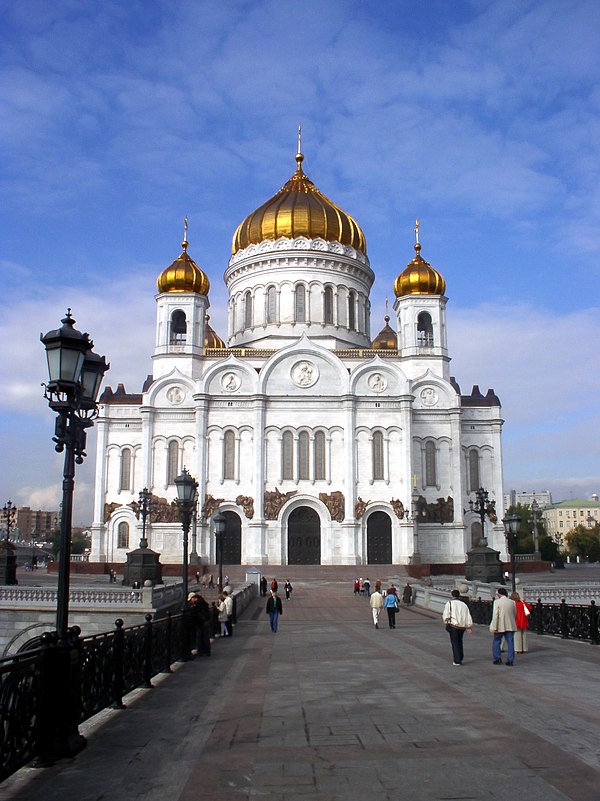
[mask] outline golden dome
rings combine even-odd
[[[303,155],[299,151],[296,156],[297,170],[279,192],[247,217],[238,227],[233,237],[232,246],[232,255],[252,244],[259,244],[266,240],[274,241],[281,237],[294,238],[303,236],[310,239],[319,238],[351,246],[366,255],[366,242],[363,232],[355,220],[319,191],[302,170]]]
[[[182,244],[183,252],[173,263],[162,272],[157,281],[158,293],[168,292],[185,293],[193,292],[202,295],[207,295],[210,287],[209,281],[206,275],[191,258],[187,253],[188,242],[184,239]]]
[[[385,326],[379,333],[372,342],[371,349],[376,350],[396,350],[398,346],[397,336],[393,329],[389,326],[390,317],[386,313],[385,318]]]
[[[206,313],[205,322],[205,326],[204,347],[207,348],[223,349],[226,347],[224,341],[220,338],[209,324],[210,316]]]
[[[414,294],[425,295],[444,295],[446,288],[446,283],[442,275],[420,256],[421,245],[417,242],[414,247],[416,252],[416,256],[396,279],[394,283],[394,294],[398,297]]]

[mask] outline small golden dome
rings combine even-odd
[[[385,326],[374,339],[371,345],[371,349],[376,350],[396,350],[398,347],[397,336],[393,329],[389,325],[390,316],[386,314],[385,317]]]
[[[366,254],[366,242],[363,232],[355,220],[319,191],[302,170],[303,155],[299,151],[296,156],[297,170],[279,192],[243,220],[234,234],[232,244],[232,255],[252,244],[259,244],[266,240],[275,241],[281,237],[294,238],[303,236],[311,239],[320,238],[350,246]]]
[[[158,293],[168,292],[187,293],[191,292],[207,296],[210,286],[209,281],[206,275],[191,258],[187,253],[188,242],[184,239],[182,244],[183,252],[173,263],[162,272],[157,281]]]
[[[205,326],[204,347],[209,348],[222,349],[226,348],[224,341],[220,338],[209,324],[210,316],[206,313],[205,322]]]
[[[417,242],[414,247],[416,252],[416,256],[396,279],[394,283],[394,294],[398,297],[414,294],[425,295],[444,295],[446,288],[446,283],[442,275],[420,256],[421,245]]]

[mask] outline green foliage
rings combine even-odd
[[[550,536],[545,536],[540,541],[540,551],[542,560],[552,562],[554,562],[559,552],[559,546]]]
[[[84,536],[82,528],[72,528],[71,547],[71,554],[82,554],[86,549],[90,548],[90,540]],[[52,532],[49,540],[54,558],[57,560],[60,548],[60,529],[56,528]]]
[[[587,558],[593,562],[600,561],[600,525],[596,524],[592,529],[579,524],[575,529],[567,533],[565,538],[567,551],[571,556],[578,556],[581,558]]]
[[[521,554],[530,553],[534,552],[533,522],[530,506],[526,505],[518,504],[515,506],[511,506],[507,513],[518,515],[521,521],[519,529],[515,552]],[[538,542],[541,549],[541,540],[547,537],[544,521],[540,512],[538,512],[537,519]]]

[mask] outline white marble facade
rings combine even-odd
[[[474,489],[483,485],[496,501],[498,521],[503,517],[501,411],[495,393],[463,395],[449,373],[444,295],[426,291],[397,292],[391,329],[398,339],[396,348],[371,335],[369,292],[374,278],[366,253],[347,244],[320,237],[284,236],[236,250],[224,275],[228,291],[228,348],[207,328],[208,286],[160,279],[152,372],[141,394],[129,394],[121,387],[103,393],[96,429],[98,437],[92,560],[123,563],[142,535],[135,505],[141,489],[147,486],[155,500],[155,511],[146,529],[150,547],[160,552],[162,563],[181,563],[182,534],[172,502],[177,493],[172,479],[185,467],[199,481],[199,508],[191,545],[206,563],[216,563],[212,518],[217,508],[226,514],[228,560],[253,565],[408,563],[417,555],[424,562],[462,563],[476,533],[479,519],[467,509]],[[505,553],[502,525],[499,521],[486,529],[489,545]],[[200,271],[187,255],[187,243],[178,263]]]

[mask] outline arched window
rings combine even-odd
[[[225,432],[223,442],[223,479],[235,479],[235,435],[233,431],[229,430]]]
[[[325,438],[325,434],[321,431],[317,431],[314,436],[314,480],[325,480],[326,476],[326,461]]]
[[[121,549],[127,549],[129,546],[129,524],[126,522],[120,522],[118,526],[118,538],[117,547]]]
[[[124,491],[130,490],[131,486],[131,464],[132,456],[131,449],[127,448],[124,448],[121,453],[120,473],[119,484],[119,490]]]
[[[283,433],[282,442],[282,478],[290,480],[293,479],[293,436],[291,432],[287,431]]]
[[[309,437],[308,433],[304,431],[299,433],[298,440],[298,479],[309,479]]]
[[[350,291],[348,298],[348,328],[351,330],[355,330],[356,326],[356,315],[355,311],[356,295],[354,291]]]
[[[187,326],[185,313],[181,310],[176,310],[171,315],[170,338],[170,344],[185,344],[186,340]]]
[[[419,347],[433,347],[434,343],[433,328],[431,316],[428,312],[422,312],[418,315],[417,322],[417,343]]]
[[[167,461],[167,485],[173,485],[178,474],[179,456],[179,447],[177,441],[171,441],[168,446]]]
[[[323,303],[324,303],[323,313],[323,317],[324,323],[333,323],[333,291],[331,286],[325,287]]]
[[[425,482],[426,486],[437,486],[437,476],[436,453],[436,447],[434,441],[428,441],[425,446]]]
[[[267,316],[267,323],[273,323],[277,322],[277,294],[275,286],[270,286],[267,291],[267,310],[266,308]]]
[[[253,324],[253,301],[251,292],[249,290],[245,293],[244,300],[244,328],[252,328]]]
[[[469,452],[469,492],[475,492],[481,485],[480,479],[479,458],[479,454],[477,450],[473,449]]]
[[[295,322],[306,322],[306,294],[304,285],[296,285],[295,294]]]
[[[373,433],[372,442],[372,464],[373,480],[384,480],[384,442],[382,432],[377,431]]]

